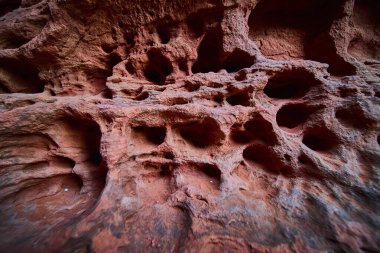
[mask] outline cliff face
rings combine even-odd
[[[263,0],[259,1],[209,0],[138,1],[106,0],[0,0],[0,252],[376,252],[380,251],[380,3],[373,0]]]

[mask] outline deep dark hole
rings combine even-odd
[[[291,129],[296,127],[306,122],[306,121],[312,113],[316,110],[315,108],[307,107],[306,105],[302,104],[290,104],[283,106],[277,113],[276,118],[277,124],[281,127],[285,127]]]
[[[216,72],[220,70],[220,55],[222,51],[222,32],[220,27],[212,29],[206,34],[202,40],[198,49],[198,56],[197,60],[192,67],[192,73],[200,73]]]
[[[101,95],[103,98],[109,99],[113,99],[113,93],[111,89],[106,88],[105,91],[104,89]]]
[[[166,30],[160,30],[162,31],[158,31],[160,39],[163,44],[166,44],[170,42],[170,32]]]
[[[134,46],[135,42],[135,33],[133,32],[129,32],[127,33],[126,33],[124,37],[126,41],[129,46]]]
[[[219,104],[223,103],[224,99],[223,95],[216,95],[215,97],[214,95],[213,101]]]
[[[192,13],[194,14],[190,14],[187,19],[187,24],[191,32],[197,37],[201,36],[203,33],[205,29],[204,19],[203,21],[203,19],[199,17],[197,13]]]
[[[345,61],[342,57],[337,54],[334,41],[327,32],[321,35],[310,40],[305,46],[305,50],[306,58],[312,60],[330,64],[329,65],[328,72],[335,76],[346,76],[355,75],[356,71],[356,67]]]
[[[313,150],[318,151],[322,151],[329,150],[331,147],[331,145],[327,139],[326,141],[323,137],[315,135],[305,135],[303,139],[303,143],[308,147]]]
[[[157,26],[157,32],[159,36],[161,43],[166,44],[170,42],[172,36],[173,38],[175,31],[177,25],[173,23],[164,23]]]
[[[166,128],[164,127],[152,127],[140,126],[142,127],[138,127],[134,128],[135,131],[143,135],[146,141],[147,141],[152,144],[156,145],[160,145],[161,144],[165,141],[166,135]]]
[[[200,84],[198,83],[186,82],[184,87],[185,87],[186,90],[190,92],[196,91],[199,90],[200,86]]]
[[[271,123],[266,120],[260,115],[255,115],[252,119],[248,121],[244,124],[244,128],[249,132],[256,138],[260,140],[269,145],[276,145],[278,142],[276,135],[274,131]]]
[[[308,165],[313,164],[313,163],[310,158],[305,155],[306,154],[301,154],[298,158],[298,162],[304,165]]]
[[[27,85],[18,89],[20,90],[13,90],[12,87],[8,87],[9,93],[15,92],[24,93],[40,93],[44,91],[44,85],[43,81],[39,78],[39,72],[37,68],[25,61],[18,60],[4,59],[0,59],[0,65],[3,70],[7,73],[8,72],[10,76],[14,75],[23,80]]]
[[[230,105],[237,106],[235,105],[249,106],[251,105],[250,101],[250,97],[248,92],[240,92],[242,93],[235,94],[227,97],[226,100]]]
[[[209,118],[204,120],[180,126],[178,126],[178,130],[182,138],[183,138],[189,143],[197,147],[201,148],[205,148],[209,146],[218,144],[224,137],[224,133],[220,130],[219,126],[215,120]]]
[[[202,166],[201,167],[202,172],[204,173],[209,177],[215,179],[217,181],[218,185],[220,184],[221,176],[221,172],[219,168],[215,165],[210,164],[206,164]]]
[[[102,160],[102,159],[101,155],[97,152],[90,155],[90,160],[95,164],[100,164]]]
[[[171,175],[172,173],[171,169],[170,171],[170,166],[168,164],[165,164],[161,165],[159,174],[160,174],[161,177],[167,177]]]
[[[272,153],[264,146],[254,145],[247,148],[243,151],[243,158],[249,161],[251,161],[260,164],[267,164],[273,158]]]
[[[58,157],[56,161],[63,165],[65,165],[65,167],[74,168],[74,167],[76,163],[75,161],[69,158],[65,157]]]
[[[189,70],[188,68],[188,64],[186,59],[181,59],[183,60],[179,60],[178,65],[179,69],[183,72],[187,74],[188,74]]]
[[[2,1],[0,4],[0,17],[14,10],[19,8],[21,4],[22,1],[20,0],[9,0],[7,1]]]
[[[264,92],[268,97],[280,99],[285,99],[301,97],[306,94],[309,88],[306,84],[301,83],[297,80],[284,80],[272,79],[267,83],[269,84],[265,87]]]
[[[169,59],[164,56],[161,52],[154,50],[150,50],[148,53],[148,62],[144,70],[144,74],[147,79],[148,80],[152,82],[160,85],[164,85],[166,80],[166,77],[172,73],[173,72],[173,68]]]
[[[196,36],[194,37],[199,37],[206,32],[208,26],[215,24],[219,24],[222,21],[224,12],[223,9],[219,8],[209,9],[202,9],[194,13],[190,14],[186,20],[187,26],[188,26],[190,31]]]
[[[264,92],[268,97],[280,99],[286,99],[303,97],[312,87],[318,85],[319,83],[314,77],[312,73],[310,73],[305,70],[291,70],[276,74],[275,76],[269,79],[268,83],[264,89]]]
[[[304,145],[305,145],[309,148],[315,151],[329,151],[337,147],[338,143],[338,140],[336,136],[330,131],[324,128],[316,128],[307,130],[304,136],[302,141]]]
[[[102,50],[106,53],[109,54],[114,50],[114,47],[112,45],[104,43],[104,44],[101,45]]]
[[[165,152],[164,154],[164,158],[172,160],[175,158],[174,154],[170,152]]]
[[[235,80],[238,81],[242,81],[246,79],[247,79],[247,73],[244,71],[239,71],[235,76]]]
[[[253,138],[252,134],[246,131],[238,130],[232,130],[231,133],[231,139],[236,143],[242,144],[246,144],[250,142]]]
[[[101,133],[99,125],[93,122],[85,120],[77,120],[79,125],[77,126],[81,126],[83,127],[83,131],[85,135],[85,140],[87,151],[88,149],[89,157],[90,161],[97,165],[101,164],[102,158],[100,152]]]
[[[113,52],[109,54],[109,61],[111,69],[116,65],[122,61],[122,60],[121,56],[117,53],[115,52]]]
[[[7,88],[4,84],[0,83],[0,94],[9,93],[11,93],[8,87]]]
[[[136,72],[134,67],[131,62],[129,62],[125,64],[125,68],[129,74],[134,75]]]
[[[244,68],[247,68],[252,66],[255,62],[255,57],[251,56],[246,52],[239,50],[234,50],[227,58],[224,64],[224,68],[230,73],[232,72],[236,72]]]

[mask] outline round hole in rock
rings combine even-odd
[[[129,62],[125,64],[125,68],[129,74],[134,75],[136,72],[134,67],[132,63],[130,62]]]
[[[243,153],[243,157],[249,164],[253,164],[258,166],[269,173],[274,174],[286,174],[290,174],[291,168],[290,169],[284,165],[273,150],[269,147],[265,145],[261,144],[253,144],[244,149]],[[282,169],[286,167],[283,173],[282,173]]]
[[[137,134],[137,138],[141,138],[143,139],[150,144],[156,145],[160,145],[161,144],[165,141],[166,135],[166,128],[164,127],[154,127],[141,126],[137,127],[134,127],[133,129]]]
[[[109,54],[113,51],[114,47],[115,46],[110,45],[112,44],[105,43],[101,45],[102,50],[106,53]]]
[[[160,51],[152,49],[148,51],[148,62],[145,67],[144,70],[144,74],[147,79],[148,80],[159,85],[164,85],[166,81],[167,76],[171,74],[173,72],[173,68],[171,63],[169,59],[163,55]]]
[[[231,131],[231,138],[235,143],[242,144],[246,144],[250,142],[253,138],[252,134],[247,131],[239,130],[234,129],[234,130]]]
[[[162,44],[166,44],[170,42],[172,36],[175,35],[176,24],[172,23],[170,23],[164,22],[166,23],[159,24],[156,29],[159,36],[160,40]]]
[[[225,135],[221,130],[218,123],[213,119],[211,118],[207,118],[202,120],[178,126],[177,129],[181,137],[194,146],[200,148],[205,148],[214,145],[218,144],[224,139]]]
[[[274,131],[271,123],[265,119],[260,114],[256,114],[252,119],[248,121],[244,124],[244,128],[249,132],[256,138],[267,144],[272,146],[277,144],[278,142],[276,135]]]
[[[238,105],[245,106],[249,106],[251,105],[250,100],[250,95],[248,91],[246,92],[242,92],[228,96],[226,99],[226,100],[230,105],[234,106]]]
[[[186,59],[182,59],[178,61],[178,68],[183,72],[187,74],[188,74],[189,70],[188,63]]]
[[[282,72],[277,73],[269,79],[268,83],[264,89],[264,93],[270,98],[283,99],[298,98],[302,97],[313,87],[319,85],[319,82],[315,78],[313,74],[303,69],[295,69],[291,70],[287,70]]]
[[[289,104],[282,107],[281,107],[279,111],[277,112],[276,119],[277,123],[280,127],[284,127],[290,129],[292,129],[306,122],[306,121],[310,116],[314,111],[315,113],[316,108],[310,107],[304,104]]]
[[[243,69],[242,71],[240,71],[236,74],[234,78],[235,78],[236,81],[242,81],[247,79],[247,71],[246,73]]]
[[[219,104],[223,103],[224,99],[223,95],[216,95],[215,97],[214,95],[213,101]]]
[[[161,43],[166,44],[170,42],[171,36],[170,32],[168,28],[166,26],[162,25],[162,26],[157,27],[157,32],[159,36]]]
[[[186,82],[184,86],[187,91],[192,92],[196,91],[200,89],[200,85],[199,83],[187,82]]]
[[[221,63],[220,55],[222,51],[223,47],[223,33],[220,27],[219,27],[212,30],[208,31],[206,35],[203,38],[201,42],[197,51],[198,53],[198,57],[196,61],[192,67],[192,73],[198,73],[219,72]]]
[[[367,117],[364,112],[360,105],[356,105],[346,108],[340,108],[336,111],[335,115],[338,120],[344,125],[358,129],[364,129],[369,127],[375,123],[376,123],[376,121],[372,119]]]
[[[113,99],[113,93],[111,89],[106,88],[101,94],[102,97],[108,99]]]
[[[339,143],[337,136],[332,132],[331,131],[324,127],[315,127],[306,130],[302,140],[302,143],[309,148],[315,151],[331,151],[337,147]]]
[[[121,56],[117,53],[115,52],[111,52],[109,55],[109,64],[111,69],[116,65],[122,61],[122,60]]]
[[[186,23],[188,27],[191,32],[195,37],[199,37],[204,34],[204,33],[211,24],[215,25],[216,23],[220,23],[222,20],[224,15],[224,9],[219,7],[214,7],[216,8],[211,8],[201,9],[189,15],[186,20]]]
[[[40,78],[39,74],[39,70],[32,64],[27,61],[16,60],[6,59],[0,59],[0,65],[1,79],[3,87],[6,87],[6,90],[10,92],[7,93],[40,93],[44,91],[44,81]]]
[[[236,72],[242,69],[251,67],[255,62],[255,57],[250,55],[246,52],[239,49],[235,49],[227,58],[224,64],[224,67],[229,73]]]
[[[173,153],[169,152],[165,152],[164,154],[164,158],[171,160],[173,160],[175,157]]]
[[[199,169],[206,175],[211,179],[213,179],[210,181],[214,183],[218,186],[218,188],[221,182],[221,172],[219,168],[215,165],[211,164],[202,164]]]

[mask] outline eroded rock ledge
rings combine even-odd
[[[224,0],[194,1],[0,0],[0,252],[379,252],[380,245],[380,2],[368,0],[280,0],[242,1]]]

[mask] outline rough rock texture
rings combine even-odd
[[[380,2],[376,0],[254,0],[249,1],[219,0],[128,1],[116,0],[0,0],[0,252],[353,252],[380,252]]]

